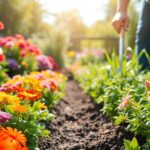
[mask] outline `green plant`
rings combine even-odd
[[[106,56],[107,62],[99,65],[94,63],[84,64],[84,67],[80,64],[73,72],[75,76],[76,80],[78,80],[81,86],[84,90],[86,92],[98,103],[102,103],[103,105],[102,112],[108,115],[113,119],[115,124],[126,123],[127,129],[131,131],[136,135],[141,135],[146,138],[146,143],[141,147],[148,147],[150,138],[150,101],[149,96],[150,98],[150,82],[146,80],[150,80],[150,73],[146,71],[140,71],[141,66],[138,65],[138,61],[135,50],[132,52],[132,58],[130,58],[123,56],[122,66],[119,65],[119,60],[118,56],[114,52],[110,57],[106,51]],[[150,59],[147,53],[143,50],[139,56],[145,55],[150,62]],[[147,90],[145,90],[144,82],[146,81],[146,86]],[[133,142],[134,144],[135,140],[134,138]],[[130,144],[127,141],[126,144]]]
[[[131,140],[133,141],[125,140],[124,139],[125,150],[140,150],[140,146],[139,146],[136,138],[135,137]]]

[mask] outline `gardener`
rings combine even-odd
[[[137,54],[139,55],[144,48],[149,55],[150,57],[150,0],[142,0],[142,8],[140,16],[138,25],[137,27],[136,40]],[[127,13],[128,3],[129,5],[129,0],[118,0],[117,9],[116,13],[113,18],[112,20],[112,24],[116,31],[119,33],[121,32],[121,28],[123,27],[125,31],[128,31],[129,22],[129,18]],[[139,64],[143,67],[140,69],[150,69],[150,64],[149,64],[147,59],[145,55],[141,55],[143,56],[139,58]]]

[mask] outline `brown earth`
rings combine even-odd
[[[54,110],[53,112],[57,117],[51,122],[47,124],[47,128],[51,131],[51,138],[41,138],[39,144],[40,150],[124,150],[123,143],[123,139],[131,139],[131,134],[125,131],[123,126],[114,126],[113,124],[107,116],[102,114],[99,110],[100,110],[101,106],[93,102],[90,97],[83,93],[81,89],[78,85],[74,80],[69,80],[67,84],[66,95],[63,100],[61,100]]]

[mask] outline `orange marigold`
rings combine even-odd
[[[23,105],[17,104],[15,105],[14,105],[10,108],[14,111],[20,113],[26,113],[27,111],[27,105]]]
[[[4,127],[0,127],[0,150],[21,150],[25,149],[28,150],[28,147],[27,149],[26,144],[27,140],[25,136],[21,131],[17,131],[17,129],[9,127],[3,128]]]
[[[33,90],[24,90],[20,92],[18,92],[17,96],[22,99],[24,100],[28,100],[35,101],[41,98],[42,95],[40,94],[42,93],[36,92]]]

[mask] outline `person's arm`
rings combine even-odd
[[[129,1],[130,0],[118,0],[117,4],[117,8],[116,13],[113,18],[112,20],[112,24],[115,29],[118,33],[120,33],[122,26],[126,32],[128,29],[129,22],[129,18],[127,12]]]

